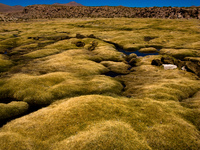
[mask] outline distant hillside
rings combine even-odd
[[[23,9],[24,7],[19,5],[13,6],[11,6],[0,3],[0,12],[8,13],[9,12],[16,12],[23,11]]]
[[[52,5],[57,5],[70,6],[83,6],[83,5],[74,1],[70,2],[65,4],[55,3]]]
[[[13,13],[7,14],[2,17],[0,15],[0,21],[7,21],[26,20],[30,19],[59,18],[81,18],[85,17],[96,18],[122,18],[120,17],[127,18],[156,18],[177,19],[183,19],[181,18],[190,19],[200,19],[200,8],[198,7],[158,7],[140,8],[124,7],[120,6],[116,7],[104,6],[100,7],[74,6],[68,6],[61,4],[54,4],[52,5],[31,5],[24,8],[22,12]]]
[[[196,19],[200,19],[200,8],[188,8],[166,7],[156,7],[142,8],[120,7],[111,7],[107,6],[101,7],[86,7],[86,6],[79,8],[81,7],[75,6],[71,7],[67,6],[66,7],[61,5],[57,6],[53,5],[31,5],[33,6],[29,6],[25,7],[22,16],[23,17],[31,19],[46,18],[80,18],[85,17],[100,18],[118,18],[122,17],[129,18],[166,18],[170,19],[183,18],[189,19],[192,18]]]

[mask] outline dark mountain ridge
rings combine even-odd
[[[18,12],[23,11],[24,7],[20,5],[12,6],[7,5],[0,3],[0,12],[6,13],[13,12]]]
[[[65,4],[55,3],[51,5],[56,5],[69,6],[83,6],[83,5],[74,1],[72,1],[70,2]]]

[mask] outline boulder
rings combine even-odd
[[[85,36],[78,33],[76,34],[76,38],[81,39],[85,38]]]
[[[185,66],[185,62],[180,60],[175,60],[174,63],[179,69],[181,69]]]
[[[84,47],[85,45],[85,43],[81,41],[79,41],[74,44],[78,47]]]
[[[186,70],[192,72],[199,76],[200,76],[200,64],[199,66],[198,62],[196,62],[186,61],[186,67],[184,68],[188,69]]]
[[[160,66],[162,65],[162,61],[159,59],[153,59],[151,63],[151,65]]]
[[[178,67],[176,65],[172,64],[162,64],[165,70],[169,70],[176,69]]]
[[[95,34],[91,34],[86,37],[90,38],[97,38],[93,35]]]

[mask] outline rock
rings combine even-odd
[[[119,18],[123,17],[130,18],[163,18],[172,19],[181,18],[192,19],[190,18],[199,19],[200,17],[199,12],[199,8],[193,9],[195,8],[183,8],[179,9],[181,8],[172,7],[174,8],[166,7],[158,7],[141,8],[121,7],[110,7],[106,6],[102,7],[82,7],[76,6],[70,7],[54,5],[31,5],[33,6],[29,6],[25,7],[22,13],[16,13],[0,14],[0,21],[5,21],[3,22],[22,20],[20,21],[25,21],[29,19],[33,19],[46,18],[50,19],[53,18],[81,18],[85,17],[102,18]],[[148,42],[158,37],[149,35],[144,37],[144,41]],[[77,25],[80,27],[84,28],[84,25]],[[129,28],[125,28],[125,30],[130,30]]]
[[[81,39],[85,38],[85,36],[78,33],[76,34],[76,38]]]
[[[92,51],[93,50],[97,47],[98,43],[97,41],[92,41],[91,45],[88,47],[88,50]]]
[[[174,59],[170,57],[162,57],[161,60],[163,64],[174,64]]]
[[[180,69],[186,71],[187,71],[185,66],[184,66]]]
[[[162,65],[162,61],[159,59],[153,59],[151,63],[151,65],[160,66]]]
[[[176,69],[178,67],[176,65],[170,64],[162,64],[165,70]]]
[[[92,34],[91,34],[86,37],[90,38],[97,38]]]
[[[180,60],[175,60],[174,62],[175,66],[176,64],[178,68],[181,69],[182,69],[183,66],[185,66],[185,62]]]
[[[200,76],[200,64],[199,66],[198,62],[194,62],[188,61],[186,63],[186,67],[184,68],[188,69],[186,70],[192,72],[199,76]]]
[[[81,41],[79,41],[74,44],[78,47],[84,47],[85,45],[85,43]]]

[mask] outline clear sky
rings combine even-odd
[[[151,7],[156,6],[160,7],[165,6],[170,6],[185,7],[189,7],[193,5],[198,6],[200,6],[200,0],[74,0],[75,1],[78,3],[80,3],[85,6],[106,6],[104,5],[111,6],[117,6],[121,5],[129,7]],[[68,3],[73,0],[0,0],[0,4],[1,3],[12,6],[16,5],[20,5],[24,6],[36,4],[44,4],[63,3]]]

